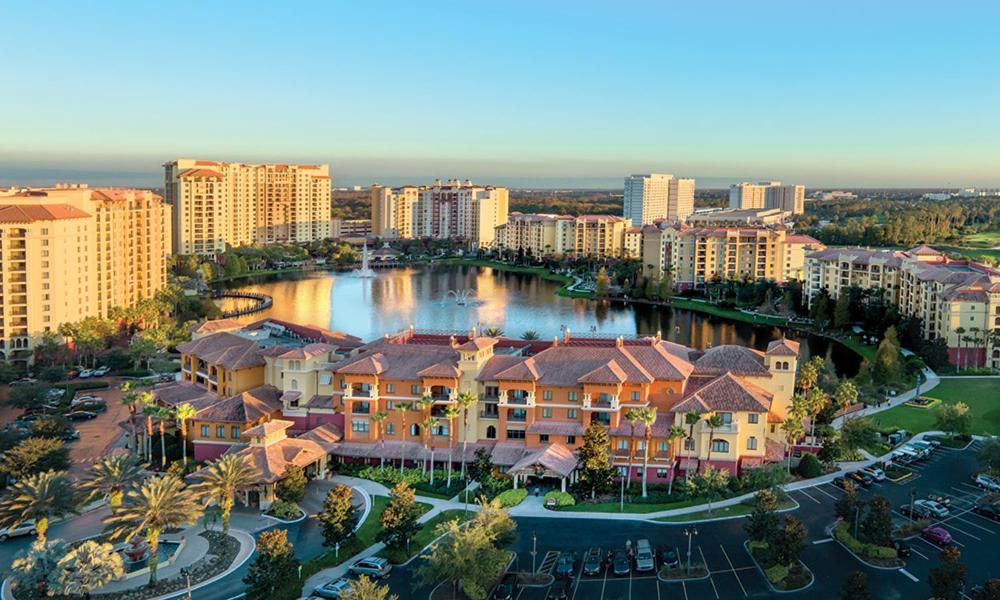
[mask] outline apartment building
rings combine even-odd
[[[575,238],[574,251],[577,256],[618,257],[623,256],[625,231],[631,227],[631,221],[624,218],[608,215],[582,215],[575,218]]]
[[[330,237],[331,213],[331,182],[328,165],[264,164],[229,163],[204,160],[180,159],[164,165],[166,198],[174,207],[173,239],[175,251],[182,254],[217,255],[225,252],[226,246],[316,241]]]
[[[697,211],[689,216],[686,220],[686,224],[693,226],[735,227],[750,226],[774,226],[781,225],[790,219],[792,213],[779,208],[751,208],[749,209],[714,209],[702,211]]]
[[[805,187],[801,185],[784,185],[779,181],[769,181],[771,182],[753,183],[745,182],[731,185],[729,192],[729,207],[736,209],[769,209],[776,208],[794,214],[802,214],[804,210]]]
[[[360,242],[372,236],[372,221],[368,219],[345,219],[335,218],[331,220],[330,237],[334,239],[348,240]]]
[[[1000,369],[1000,347],[996,343],[995,334],[1000,333],[1000,270],[967,260],[952,260],[933,248],[919,246],[906,251],[874,250],[869,248],[833,247],[808,255],[806,292],[810,302],[824,290],[833,300],[850,287],[883,290],[888,300],[896,304],[903,315],[919,317],[922,323],[922,333],[926,339],[944,339],[948,349],[949,359],[953,364]]]
[[[664,219],[675,221],[682,221],[694,211],[695,179],[676,178],[670,174],[632,174],[624,179],[624,198],[623,217],[630,220],[634,225],[639,226],[652,223],[657,220]]]
[[[0,296],[0,359],[31,361],[35,341],[46,332],[55,332],[60,324],[77,321],[88,316],[107,317],[113,308],[130,306],[153,295],[166,285],[166,266],[170,253],[170,207],[157,195],[147,191],[75,185],[0,191],[0,260],[3,292]]]
[[[810,236],[792,233],[783,227],[748,226],[744,227],[694,227],[673,223],[661,222],[645,226],[637,233],[639,240],[630,242],[633,251],[638,248],[641,263],[654,274],[670,269],[676,287],[681,290],[701,287],[715,279],[769,279],[781,283],[791,280],[804,280],[806,255],[826,247]]]
[[[576,218],[568,215],[540,214],[524,214],[515,211],[509,214],[507,223],[496,227],[495,243],[498,250],[522,251],[536,257],[549,256],[556,254],[574,254],[576,247]]]
[[[391,189],[376,185],[372,187],[371,196],[373,234],[379,237],[428,238],[463,238],[477,247],[486,248],[494,245],[496,228],[508,222],[509,194],[507,188],[477,185],[468,180],[462,181],[454,179],[446,182],[439,180],[428,186],[406,186]]]

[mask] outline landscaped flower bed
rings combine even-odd
[[[447,485],[447,471],[434,470],[434,485],[430,485],[430,472],[422,473],[421,468],[405,468],[401,470],[386,464],[384,468],[376,466],[350,465],[345,464],[337,467],[337,472],[344,475],[353,476],[375,481],[391,488],[400,482],[405,481],[420,494],[445,499],[449,499],[457,495],[467,484],[459,478],[459,471],[452,470],[451,486]]]
[[[304,516],[303,510],[294,503],[286,502],[279,499],[273,502],[270,507],[266,510],[266,514],[283,521],[291,522],[296,521]]]
[[[502,507],[507,508],[515,506],[519,504],[527,497],[528,493],[527,489],[520,488],[507,490],[499,494],[495,499],[498,500]]]
[[[867,543],[857,539],[850,533],[847,523],[842,522],[833,529],[833,537],[853,553],[866,562],[879,567],[890,568],[902,567],[906,564],[897,557],[895,548]]]
[[[934,398],[922,397],[908,400],[905,404],[911,407],[923,409],[929,409],[934,407],[941,402],[939,400]]]
[[[754,561],[764,574],[772,588],[778,591],[796,591],[808,587],[813,581],[813,576],[810,570],[799,559],[789,565],[775,564],[768,564],[764,561],[768,561],[767,551],[768,545],[764,542],[748,542],[746,546]]]

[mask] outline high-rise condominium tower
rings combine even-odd
[[[804,210],[805,187],[801,185],[782,185],[780,181],[770,181],[772,182],[752,183],[745,182],[731,185],[729,193],[729,202],[730,208],[745,209],[763,209],[778,208],[796,214],[802,214]]]
[[[253,165],[188,159],[180,159],[164,165],[166,198],[174,205],[173,235],[175,251],[182,254],[216,255],[224,252],[227,244],[234,246],[322,240],[330,237],[331,205],[331,182],[328,165],[260,164]]]
[[[670,174],[633,174],[624,180],[624,201],[623,216],[631,221],[633,225],[639,226],[663,219],[682,221],[693,212],[695,184],[695,179],[679,179]]]

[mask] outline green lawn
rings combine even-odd
[[[958,254],[965,258],[977,261],[981,261],[982,259],[987,257],[996,259],[1000,259],[1000,250],[986,248],[982,248],[955,246],[934,246],[939,250],[946,253],[951,253]]]
[[[401,564],[414,556],[437,537],[437,525],[455,519],[463,522],[477,513],[471,512],[467,513],[459,508],[440,513],[423,524],[419,532],[412,538],[409,548],[386,549],[380,553],[395,564]]]
[[[665,522],[685,522],[724,517],[731,517],[748,515],[754,511],[753,505],[747,502],[740,502],[742,503],[715,509],[711,511],[705,510],[689,514],[657,518],[656,521]],[[794,508],[796,504],[782,492],[778,506],[778,510],[782,510]]]
[[[517,266],[495,261],[479,259],[451,258],[440,261],[444,264],[456,264],[487,267],[503,271],[532,275],[562,284],[561,288],[557,291],[557,295],[574,298],[590,298],[594,296],[589,292],[571,292],[566,289],[574,283],[574,279],[567,276],[553,273],[544,267],[535,267]]]
[[[968,246],[983,248],[992,248],[1000,246],[1000,231],[992,231],[966,235],[962,239],[962,244]]]
[[[624,513],[630,513],[641,514],[673,509],[682,508],[703,503],[704,500],[697,498],[692,499],[687,499],[664,503],[633,503],[626,500],[624,507]],[[607,503],[579,504],[559,509],[569,512],[582,512],[615,513],[620,512],[620,506],[619,502],[605,502]]]
[[[963,402],[969,406],[972,417],[972,434],[991,435],[1000,435],[1000,403],[996,402],[1000,394],[1000,379],[944,379],[938,386],[922,395],[927,397],[940,399],[943,403]],[[935,411],[901,405],[875,415],[871,418],[881,430],[903,429],[913,432],[927,431],[935,429]]]

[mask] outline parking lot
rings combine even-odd
[[[687,557],[686,525],[592,519],[518,519],[519,539],[511,549],[517,553],[512,571],[532,571],[532,531],[538,539],[534,570],[551,570],[561,552],[575,552],[577,559],[571,598],[603,600],[661,598],[712,600],[773,597],[779,595],[772,591],[744,548],[743,519],[699,523],[691,544],[694,561],[706,563],[709,573],[705,579],[669,582],[657,580],[656,572],[617,577],[606,568],[594,576],[582,575],[582,561],[587,549],[597,545],[604,551],[624,548],[627,541],[647,538],[654,548],[663,543],[676,546],[683,562]],[[925,498],[929,493],[951,497],[952,508],[949,516],[932,522],[949,530],[962,553],[970,586],[999,575],[1000,525],[969,511],[984,493],[972,484],[971,477],[977,470],[974,446],[963,451],[940,448],[930,457],[913,465],[914,475],[898,483],[886,481],[859,490],[862,499],[877,493],[888,499],[895,509],[915,498]],[[825,484],[789,493],[801,506],[790,514],[804,521],[810,533],[801,559],[815,575],[815,583],[806,590],[791,595],[821,594],[838,598],[847,573],[857,570],[867,573],[873,598],[927,598],[929,569],[937,565],[940,548],[918,537],[911,541],[913,552],[903,569],[881,570],[863,565],[829,536],[826,529],[835,521],[834,505],[844,492],[833,484]],[[404,597],[422,597],[426,591],[416,593],[408,586],[413,566],[397,569],[390,581],[393,591]],[[519,600],[546,599],[548,587],[524,587],[518,595]],[[895,511],[894,518],[901,523],[908,518]]]

